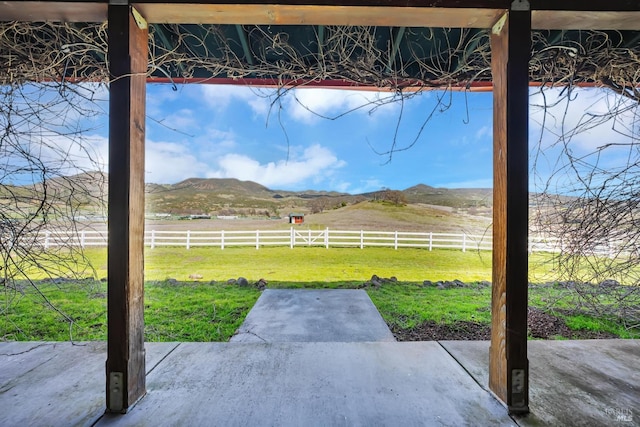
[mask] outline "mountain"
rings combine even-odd
[[[197,178],[189,178],[171,186],[173,190],[184,190],[200,192],[214,192],[222,194],[244,194],[252,196],[266,196],[268,197],[273,195],[273,191],[257,183],[250,181],[243,181],[231,178],[213,178],[209,179]]]
[[[331,191],[319,191],[315,190],[297,191],[273,190],[255,182],[228,178],[190,178],[174,184],[162,184],[148,183],[145,187],[147,212],[151,214],[160,213],[179,215],[195,214],[269,216],[284,214],[293,211],[316,213],[350,205],[369,200],[384,200],[383,194],[385,190],[355,195]],[[401,191],[406,203],[446,207],[456,209],[470,209],[483,212],[492,207],[492,189],[458,189],[436,188],[421,183]],[[81,204],[91,210],[91,205],[98,205],[105,202],[108,186],[108,176],[100,172],[91,172],[68,177],[55,178],[47,182],[47,191],[61,195],[70,193]]]
[[[147,210],[157,213],[188,214],[256,214],[261,215],[270,212],[276,213],[286,209],[307,212],[320,212],[342,206],[350,205],[366,200],[383,200],[385,190],[355,195],[344,193],[308,190],[297,192],[278,190],[273,190],[251,181],[242,181],[235,179],[213,179],[191,178],[172,185],[147,184]],[[456,189],[436,188],[423,184],[419,184],[401,191],[407,203],[412,204],[434,205],[455,208],[492,208],[492,189]]]

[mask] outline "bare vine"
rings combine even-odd
[[[62,86],[58,83],[43,84],[5,85],[0,87],[0,104],[2,111],[0,118],[0,228],[0,283],[2,287],[2,305],[0,313],[7,324],[3,330],[0,339],[18,338],[22,335],[20,329],[11,323],[9,314],[15,304],[23,298],[32,299],[56,311],[69,326],[69,333],[72,338],[74,319],[50,301],[47,295],[52,290],[62,288],[67,280],[95,276],[94,272],[77,243],[71,241],[53,246],[47,244],[48,235],[54,230],[79,230],[78,218],[90,212],[96,215],[103,215],[104,176],[97,172],[101,163],[84,135],[85,129],[78,127],[78,117],[96,113],[94,104],[85,101],[91,98],[91,90],[87,87]]]
[[[640,125],[640,104],[626,96],[615,96],[602,92],[593,102],[601,106],[599,111],[586,111],[581,114],[575,114],[576,99],[587,94],[571,86],[558,95],[550,93],[538,107],[543,113],[540,137],[534,150],[533,177],[536,186],[533,233],[556,237],[558,253],[553,261],[557,269],[558,278],[570,281],[568,296],[576,312],[603,316],[622,323],[631,329],[640,327]],[[593,147],[581,147],[579,139],[584,133],[599,127],[609,127],[613,140],[603,140]]]
[[[627,322],[630,327],[640,324],[640,302],[638,297],[640,253],[640,151],[638,147],[638,107],[640,100],[640,42],[627,32],[589,31],[533,31],[529,79],[542,87],[544,112],[541,127],[545,130],[533,151],[534,180],[538,190],[534,230],[559,236],[561,251],[557,258],[561,276],[580,283],[615,279],[626,286],[592,295],[593,286],[576,286],[577,307],[609,307],[605,313]],[[484,30],[458,29],[347,27],[295,27],[296,35],[280,26],[154,25],[150,27],[148,77],[165,78],[178,84],[185,79],[227,79],[241,83],[254,79],[278,88],[273,106],[287,93],[288,88],[333,81],[391,91],[390,102],[400,102],[428,88],[468,88],[491,81],[490,34]],[[67,182],[60,191],[51,182],[63,182],[73,160],[58,149],[62,161],[52,166],[33,150],[47,141],[38,138],[50,117],[41,116],[56,111],[73,111],[79,97],[91,101],[91,93],[71,89],[70,82],[109,82],[106,23],[76,25],[65,23],[4,23],[0,23],[0,79],[4,132],[0,141],[1,159],[22,159],[2,162],[0,181],[3,200],[2,237],[5,288],[18,295],[18,287],[7,287],[9,281],[33,267],[42,268],[46,255],[34,241],[16,241],[34,235],[47,220],[73,218],[78,194],[88,193]],[[603,112],[586,114],[575,124],[566,119],[578,85],[590,85],[607,88],[619,95]],[[588,153],[577,153],[574,142],[579,135],[607,122],[626,137],[623,141],[606,141]],[[33,82],[51,82],[44,86],[59,94],[55,107],[42,95],[29,107],[16,104],[18,94]],[[415,139],[403,145],[395,138],[383,154],[390,159],[394,152],[414,146],[434,112],[427,116]],[[626,161],[613,167],[601,159],[613,150],[626,150]],[[58,135],[69,137],[83,150],[80,129],[57,129]],[[544,97],[550,87],[564,87],[563,95],[552,100]],[[21,182],[32,176],[28,190],[18,190],[10,181]],[[543,175],[538,167],[544,163],[552,172]],[[447,108],[445,98],[435,108]],[[34,209],[33,201],[46,199]]]
[[[242,83],[242,79],[262,79],[275,86],[296,86],[319,82],[336,81],[394,91],[409,89],[453,86],[467,88],[479,82],[489,82],[491,78],[490,59],[490,38],[487,30],[463,29],[419,28],[394,29],[362,26],[350,27],[345,26],[307,27],[238,26],[224,25],[175,25],[150,25],[149,48],[149,77],[170,77],[175,83],[185,79],[227,78]],[[107,23],[89,24],[4,22],[0,27],[0,84],[56,80],[108,82]],[[626,97],[640,101],[638,89],[640,56],[640,44],[631,42],[620,31],[533,31],[532,38],[531,80],[540,84],[563,85],[591,84],[607,87]],[[247,44],[243,47],[235,34],[237,29]]]

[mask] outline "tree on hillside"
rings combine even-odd
[[[402,206],[407,204],[407,200],[403,192],[398,190],[393,190],[387,189],[382,192],[380,199],[382,200],[391,203],[397,206]]]
[[[321,213],[330,207],[330,200],[326,197],[317,197],[312,199],[308,202],[308,206],[310,210],[310,213],[314,214],[317,213]]]

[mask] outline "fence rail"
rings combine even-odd
[[[278,230],[228,231],[221,230],[215,231],[180,231],[146,230],[145,235],[145,245],[151,248],[162,247],[183,247],[187,249],[194,247],[218,247],[222,249],[234,246],[249,246],[258,249],[269,246],[287,246],[291,248],[303,246],[329,247],[378,247],[440,249],[452,249],[465,251],[492,251],[492,237],[488,235],[475,235],[463,233],[449,233],[351,230],[303,230],[291,228]],[[70,245],[82,247],[103,247],[107,245],[107,230],[84,230],[76,232],[58,230],[43,232],[38,236],[38,240],[45,249],[60,246]],[[559,239],[530,236],[529,252],[560,252],[567,249],[565,243]],[[595,248],[595,253],[606,256],[614,253],[615,244],[604,244]]]

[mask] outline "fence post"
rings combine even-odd
[[[329,247],[329,228],[327,227],[325,231],[325,246],[327,250]]]
[[[186,239],[186,248],[187,250],[190,249],[190,230],[187,230]]]
[[[360,249],[363,249],[364,247],[364,232],[365,231],[361,230],[360,237]]]
[[[151,249],[154,249],[155,247],[155,230],[151,230],[151,239],[150,246],[151,244]]]
[[[80,244],[82,249],[86,248],[85,247],[85,230],[82,230],[81,233],[81,239]]]
[[[610,259],[614,259],[615,257],[614,248],[614,244],[612,239],[609,239],[608,242],[607,246],[608,252],[608,256]]]
[[[225,245],[224,244],[224,239],[225,233],[224,235],[224,230],[221,230],[221,250],[224,250]]]
[[[256,230],[256,249],[259,249],[259,230]]]
[[[433,241],[433,232],[430,232],[429,235],[429,251],[432,251]]]
[[[463,253],[466,252],[466,233],[463,233],[462,250]]]
[[[290,247],[292,250],[295,245],[295,236],[293,227],[291,227],[290,232]]]
[[[49,230],[48,229],[45,233],[45,238],[44,247],[46,251],[49,247],[50,241],[50,234],[51,234]]]

